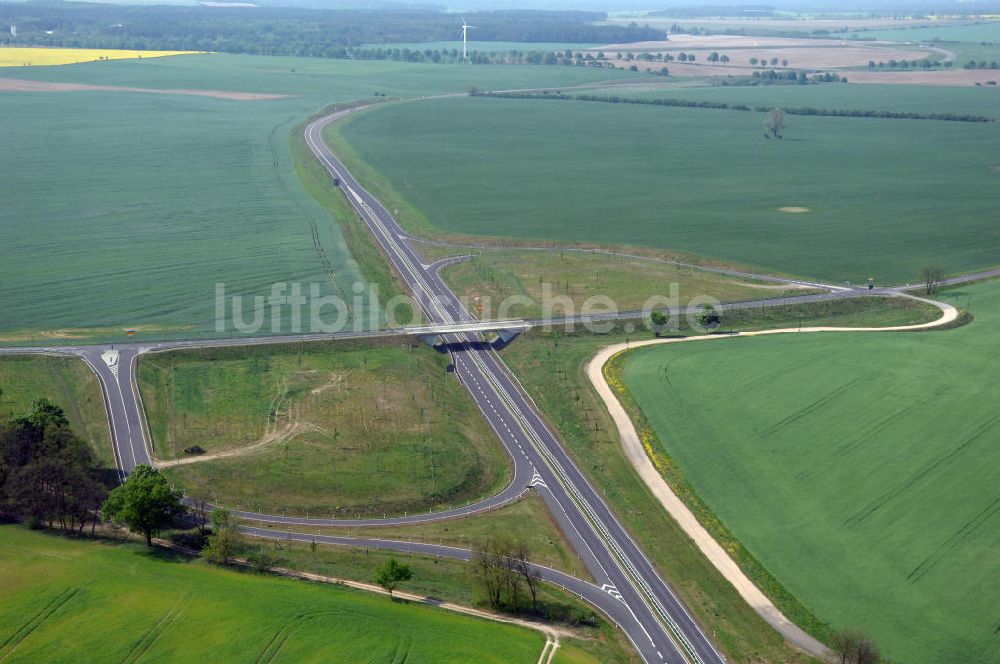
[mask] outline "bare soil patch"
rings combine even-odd
[[[79,84],[75,83],[52,82],[10,78],[0,78],[0,92],[58,92],[103,91],[134,92],[157,94],[173,94],[199,96],[241,101],[252,101],[284,98],[290,95],[191,89],[162,89],[116,86]]]
[[[793,206],[785,206],[777,209],[782,212],[797,214],[803,213],[807,213],[811,211],[811,209],[807,207]]]
[[[973,86],[977,84],[986,85],[988,81],[996,81],[1000,84],[1000,70],[972,70],[958,69],[956,70],[917,71],[861,71],[851,72],[848,76],[850,82],[855,83],[919,85],[955,86]]]

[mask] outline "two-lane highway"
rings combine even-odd
[[[564,449],[531,400],[494,351],[463,334],[445,335],[453,356],[455,372],[507,449],[524,456],[535,472],[533,481],[594,578],[611,596],[622,603],[631,619],[620,624],[644,659],[651,662],[724,662],[723,658]],[[473,317],[433,270],[429,270],[391,214],[354,179],[321,138],[325,126],[354,112],[350,110],[332,114],[309,124],[305,131],[306,144],[339,183],[342,190],[408,287],[430,323],[443,324],[473,321]]]

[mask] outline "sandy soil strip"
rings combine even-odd
[[[950,70],[916,71],[854,71],[845,73],[850,83],[881,84],[930,85],[945,86],[973,86],[977,83],[985,85],[987,81],[996,81],[1000,84],[1000,70],[982,69],[973,70],[959,69]]]
[[[250,455],[272,445],[290,440],[303,431],[319,429],[314,425],[301,422],[291,422],[281,429],[270,433],[248,446],[216,453],[190,456],[172,460],[153,460],[156,468],[172,467],[222,459]]]
[[[243,101],[268,100],[286,98],[291,95],[191,89],[160,89],[52,82],[0,77],[0,92],[6,91],[25,92],[64,92],[87,91],[104,91],[135,92],[157,94],[171,94],[201,96],[223,99]]]
[[[528,620],[509,617],[454,603],[442,601],[429,597],[397,590],[391,596],[407,601],[424,604],[463,614],[497,622],[516,625],[541,632],[546,638],[546,645],[542,652],[544,657],[547,649],[551,647],[551,653],[545,661],[550,661],[559,645],[559,637],[571,637],[575,636],[571,631],[542,623]],[[339,578],[282,568],[269,568],[272,572],[291,578],[296,578],[325,583],[331,583],[378,594],[389,596],[388,591],[374,584]],[[249,566],[247,560],[235,559],[238,564]]]
[[[834,655],[830,649],[786,618],[767,596],[747,577],[736,563],[701,524],[687,506],[679,499],[656,469],[647,455],[631,420],[604,377],[603,368],[616,354],[635,348],[662,344],[727,339],[737,336],[760,336],[774,334],[809,332],[869,332],[902,331],[934,328],[953,322],[958,318],[958,311],[953,305],[908,295],[901,296],[931,304],[941,309],[943,315],[935,321],[916,325],[876,328],[814,327],[790,328],[738,333],[731,335],[715,335],[667,339],[653,339],[609,346],[593,357],[585,368],[589,380],[602,399],[617,427],[624,453],[640,477],[657,499],[719,572],[728,580],[753,609],[785,638],[811,656],[830,661]]]

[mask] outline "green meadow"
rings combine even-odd
[[[387,107],[356,117],[339,131],[402,198],[411,202],[438,232],[662,248],[815,278],[856,283],[874,275],[881,283],[915,281],[923,264],[933,261],[952,273],[996,265],[1000,228],[992,222],[1000,208],[1000,125],[981,123],[789,116],[784,141],[763,139],[762,113],[544,100],[521,100],[463,97]],[[821,107],[870,108],[858,94],[829,99]],[[732,98],[751,99],[750,91],[737,90]],[[820,104],[815,92],[801,102]],[[785,208],[808,208],[803,214],[781,211]],[[786,103],[794,93],[783,90],[778,94]],[[930,93],[943,103],[943,92]]]
[[[637,350],[626,358],[624,381],[663,446],[703,502],[764,567],[810,611],[834,627],[866,630],[893,660],[917,664],[948,662],[986,664],[1000,657],[995,628],[1000,596],[995,553],[1000,542],[996,471],[1000,460],[998,404],[1000,392],[995,373],[1000,315],[1000,283],[993,281],[943,293],[943,297],[975,314],[972,324],[949,331],[917,333],[825,333],[748,338]]]
[[[277,513],[336,514],[343,517],[435,509],[496,493],[508,479],[508,459],[460,383],[446,372],[448,358],[419,343],[395,339],[378,344],[332,343],[182,351],[144,355],[139,364],[140,387],[152,435],[154,455],[161,460],[203,460],[163,469],[170,479],[190,495],[230,507]],[[206,456],[184,454],[191,446],[200,446]]]
[[[351,304],[353,284],[363,280],[332,213],[313,199],[296,176],[289,142],[291,130],[326,105],[384,94],[391,97],[463,92],[471,85],[489,88],[550,86],[639,77],[626,72],[550,67],[465,67],[213,54],[40,68],[5,68],[3,76],[43,81],[178,90],[188,89],[288,95],[284,98],[244,101],[187,95],[105,91],[0,93],[0,113],[5,119],[6,137],[0,163],[4,175],[0,224],[5,229],[5,258],[0,264],[0,343],[18,343],[69,327],[76,338],[121,338],[125,328],[138,327],[142,339],[214,334],[214,284],[224,282],[230,295],[267,295],[273,282],[317,283],[322,295],[341,295]]]
[[[859,37],[899,42],[931,42],[935,41],[954,42],[980,42],[985,41],[1000,42],[1000,20],[970,23],[963,25],[949,24],[937,26],[926,26],[910,28],[860,31],[856,33]]]
[[[69,540],[9,525],[0,527],[0,585],[5,591],[0,609],[0,658],[7,662],[154,661],[183,661],[246,662],[536,662],[545,640],[540,634],[523,628],[483,620],[330,585],[275,578],[217,568],[179,554],[147,549],[135,544]]]

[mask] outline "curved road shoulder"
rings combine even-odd
[[[937,306],[943,314],[934,321],[915,325],[882,327],[823,327],[786,328],[738,333],[727,335],[656,339],[608,346],[596,354],[585,367],[588,378],[607,408],[615,423],[625,455],[644,483],[660,503],[725,579],[729,581],[755,612],[789,641],[810,655],[829,661],[833,655],[830,649],[789,620],[759,588],[744,574],[742,570],[673,491],[657,470],[647,455],[633,423],[604,377],[604,367],[616,355],[637,348],[655,345],[717,339],[728,339],[734,336],[758,336],[772,334],[816,332],[875,332],[920,330],[944,326],[958,319],[959,311],[950,304],[909,295],[898,295]]]

